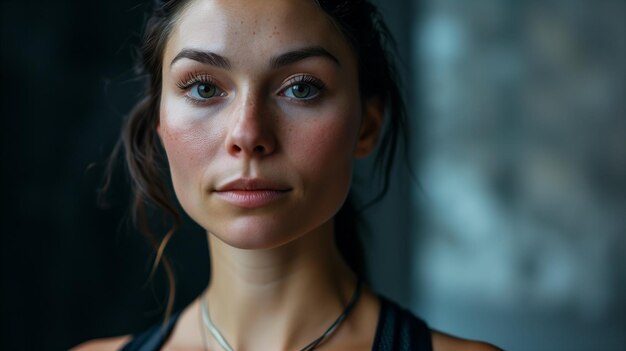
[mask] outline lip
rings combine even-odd
[[[291,188],[272,181],[256,178],[240,178],[219,186],[213,192],[223,200],[233,205],[243,208],[255,208],[264,206],[269,204],[286,196],[287,193],[291,191]]]

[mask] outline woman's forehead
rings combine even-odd
[[[235,0],[195,0],[190,3],[177,18],[167,44],[164,58],[166,64],[182,50],[190,48],[214,51],[231,58],[235,67],[239,60],[259,59],[273,56],[278,52],[287,51],[302,47],[321,47],[339,57],[350,54],[348,44],[328,16],[312,0],[261,0],[257,1]]]

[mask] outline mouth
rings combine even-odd
[[[243,208],[255,208],[264,206],[269,204],[286,196],[292,189],[283,185],[272,181],[255,178],[241,178],[216,187],[214,193],[223,200],[232,205]]]

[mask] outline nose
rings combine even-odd
[[[274,153],[277,143],[271,113],[258,101],[254,101],[251,99],[245,99],[248,101],[242,101],[234,115],[234,122],[230,130],[226,139],[226,147],[229,154],[236,157],[264,157]]]

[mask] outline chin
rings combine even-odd
[[[207,231],[229,246],[245,250],[261,250],[272,249],[288,243],[300,237],[308,231],[302,229],[301,222],[298,226],[290,225],[286,221],[276,218],[259,218],[242,216],[228,221],[220,221],[221,223],[213,223]]]

